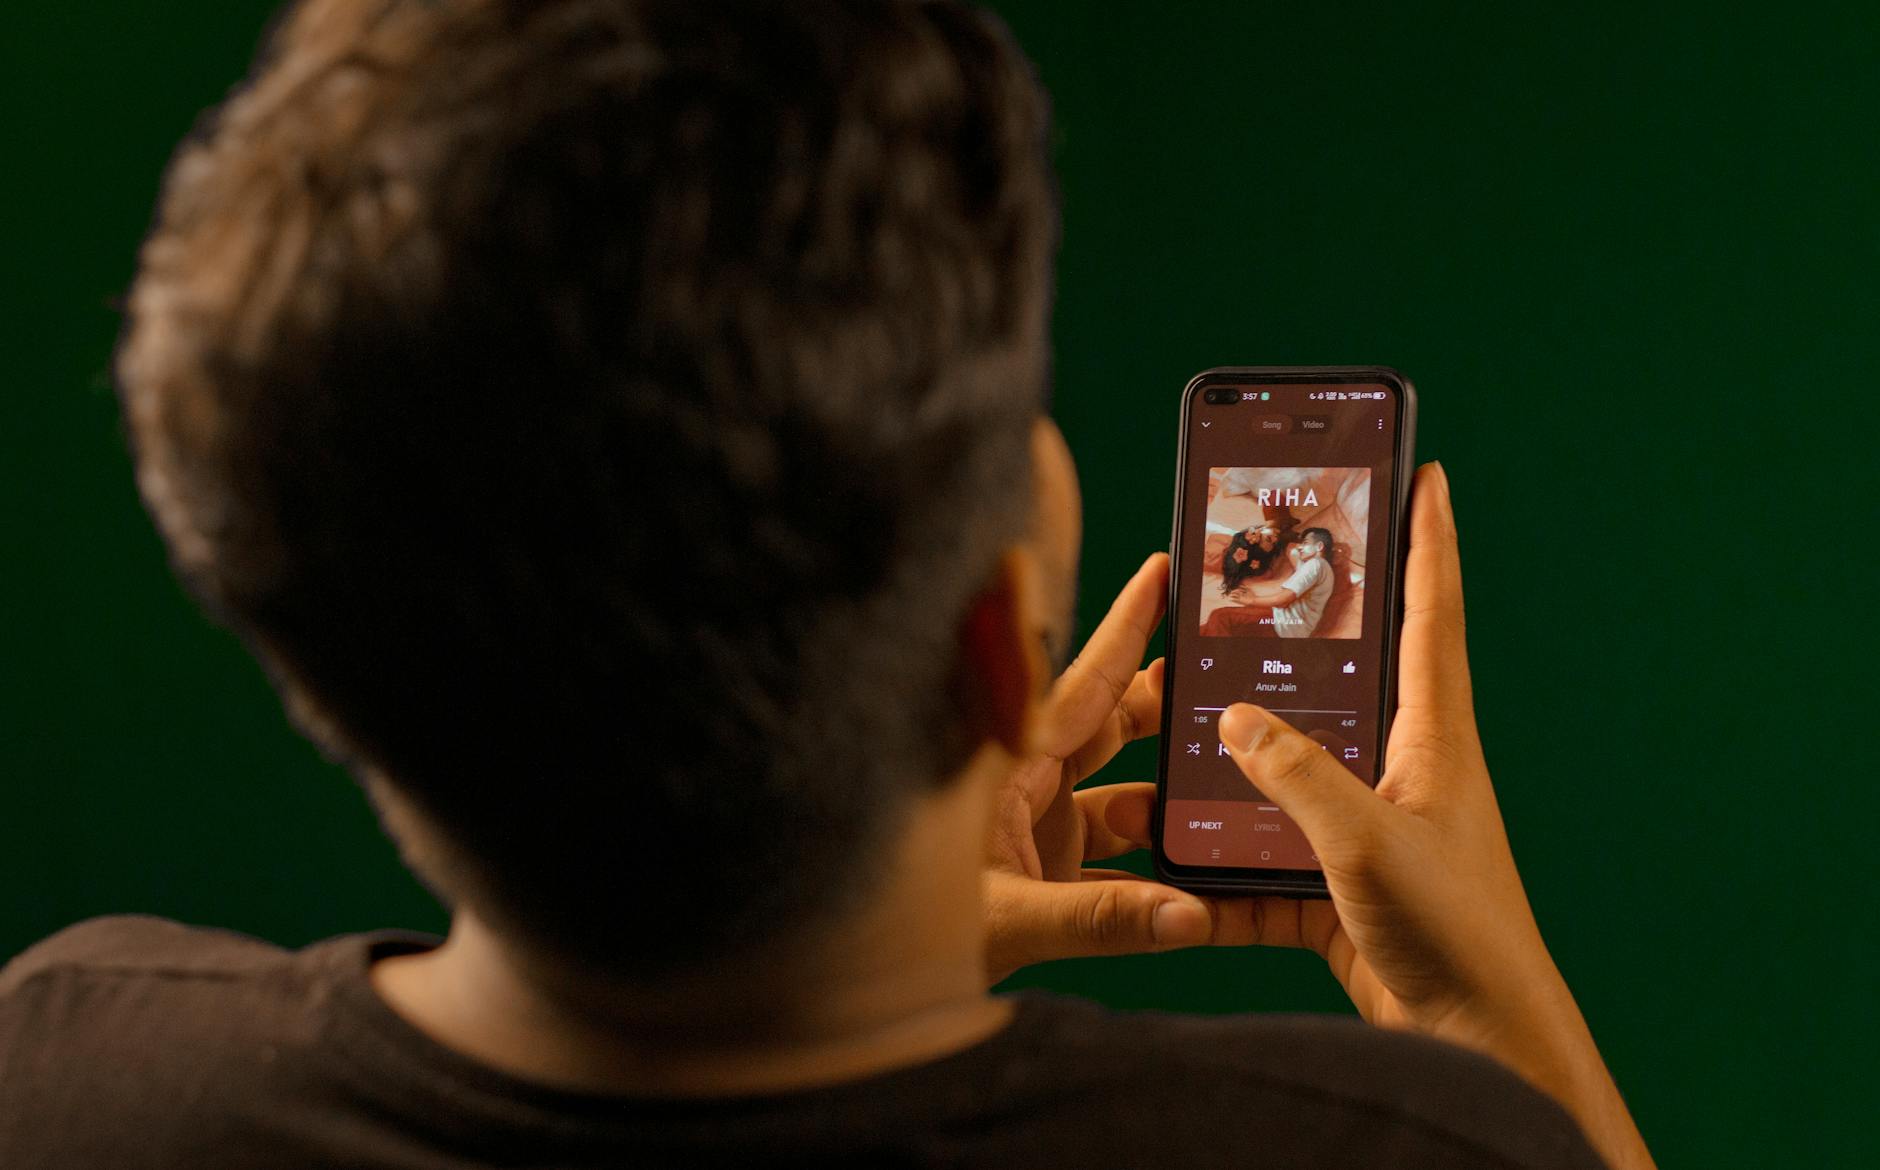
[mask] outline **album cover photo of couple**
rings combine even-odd
[[[1198,619],[1202,636],[1358,639],[1361,635],[1371,473],[1369,468],[1211,468]]]

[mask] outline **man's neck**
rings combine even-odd
[[[914,817],[873,903],[795,958],[768,960],[761,971],[729,969],[684,981],[682,986],[634,991],[567,971],[516,947],[468,908],[459,907],[446,942],[432,951],[380,960],[370,969],[373,988],[394,1011],[442,1045],[522,1079],[580,1091],[647,1096],[710,1096],[780,1092],[855,1079],[940,1058],[986,1039],[1010,1021],[1011,1007],[987,995],[976,842],[983,837],[970,807]]]

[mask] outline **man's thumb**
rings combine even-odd
[[[1354,831],[1381,814],[1383,805],[1368,786],[1340,764],[1318,743],[1256,706],[1242,703],[1228,707],[1217,724],[1220,740],[1250,782],[1299,824],[1308,839],[1322,855],[1337,842],[1349,839]]]
[[[1033,881],[1015,877],[991,883],[987,891],[992,929],[989,945],[996,954],[994,966],[1013,966],[1064,958],[1134,954],[1207,944],[1213,935],[1212,914],[1200,899],[1156,882],[1123,878],[1057,882]]]
[[[1211,933],[1211,916],[1201,900],[1154,882],[1119,879],[1044,884],[1051,916],[1056,920],[1061,934],[1075,949],[1070,953],[1089,956],[1131,954],[1206,943]]]

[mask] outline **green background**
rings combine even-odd
[[[1880,173],[1871,126],[1880,94],[1872,5],[1660,6],[1080,5],[1000,3],[1054,93],[1066,210],[1056,334],[1057,412],[1083,471],[1088,536],[1081,617],[1086,630],[1142,555],[1166,542],[1178,391],[1192,372],[1215,364],[1353,362],[1398,365],[1421,389],[1420,454],[1450,469],[1462,535],[1481,720],[1509,826],[1540,921],[1646,1134],[1666,1166],[1817,1166],[1870,1156],[1876,1029],[1871,715],[1874,624],[1871,374],[1880,363]],[[290,731],[257,667],[183,598],[135,497],[106,372],[116,315],[166,157],[193,117],[241,75],[270,6],[75,2],[12,11],[0,76],[11,159],[5,188],[4,598],[0,957],[90,914],[137,910],[237,928],[289,945],[384,924],[442,929],[442,913],[402,870],[353,786]],[[1348,1010],[1318,960],[1305,954],[1223,951],[1051,965],[1017,978],[1122,1005],[1198,1010]],[[1137,744],[1113,768],[1115,779],[1153,776],[1152,748]]]

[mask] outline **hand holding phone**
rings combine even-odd
[[[1302,829],[1321,859],[1331,902],[1298,904],[1300,942],[1324,954],[1365,1018],[1439,1034],[1445,1029],[1500,1031],[1512,1004],[1543,983],[1558,981],[1515,869],[1478,738],[1464,637],[1460,571],[1442,473],[1432,464],[1417,474],[1400,664],[1401,705],[1376,791],[1285,720],[1254,705],[1231,705],[1219,721],[1219,737],[1238,773],[1282,808]],[[1480,1047],[1479,1036],[1459,1033],[1448,1038]]]
[[[1064,958],[1141,953],[1211,942],[1222,910],[1193,895],[1122,872],[1090,866],[1147,846],[1155,796],[1153,783],[1121,783],[1078,789],[1080,783],[1103,767],[1128,742],[1154,734],[1161,721],[1163,659],[1141,665],[1150,637],[1160,622],[1167,594],[1168,558],[1160,552],[1150,555],[1120,591],[1107,614],[1067,670],[1054,684],[1035,732],[1038,750],[1008,774],[996,801],[983,878],[989,980],[996,983],[1023,965]]]
[[[1247,782],[1278,804],[1305,833],[1322,863],[1331,901],[1262,897],[1251,915],[1260,944],[1307,946],[1323,956],[1361,1014],[1372,1023],[1409,1028],[1491,1055],[1564,1104],[1608,1162],[1622,1170],[1643,1170],[1653,1163],[1560,972],[1546,950],[1516,870],[1477,734],[1465,641],[1459,558],[1446,476],[1432,464],[1417,473],[1413,498],[1399,672],[1400,704],[1376,791],[1311,739],[1276,716],[1247,705],[1231,705],[1219,722],[1219,740]]]

